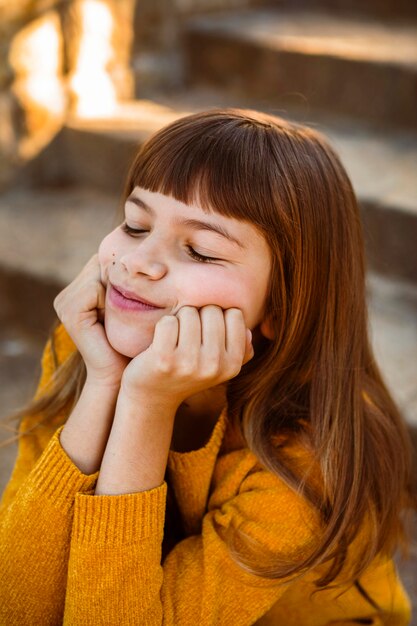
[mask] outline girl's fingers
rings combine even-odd
[[[175,349],[178,341],[179,321],[174,315],[164,315],[155,325],[154,335],[152,344],[156,352],[163,354],[172,353]]]
[[[156,324],[152,343],[154,354],[158,355],[158,363],[162,371],[171,372],[176,370],[182,376],[192,376],[196,374],[204,378],[223,379],[233,377],[238,374],[243,364],[253,356],[250,339],[252,334],[246,327],[242,311],[236,308],[232,308],[224,311],[217,305],[207,305],[199,310],[195,307],[189,306],[184,306],[174,315],[167,315],[161,318]]]
[[[94,254],[89,260],[78,275],[54,300],[54,307],[60,320],[68,326],[73,326],[81,321],[83,325],[89,325],[92,319],[92,315],[97,310],[95,314],[100,321],[104,318],[105,298],[106,290],[100,279],[100,269],[98,261],[98,255]]]
[[[99,264],[98,255],[96,252],[89,260],[86,264],[85,267],[97,269],[99,269]]]
[[[83,283],[90,280],[95,280],[101,283],[101,271],[98,259],[98,254],[94,254],[85,265],[76,278],[74,282],[79,282]]]
[[[190,365],[197,365],[201,348],[202,335],[200,315],[197,309],[191,306],[184,306],[176,314],[178,318],[179,322],[178,349],[185,352]]]
[[[101,283],[97,283],[96,291],[97,293],[97,307],[99,310],[102,309],[104,310],[105,306],[105,302],[106,292],[104,287]]]
[[[202,349],[200,365],[205,373],[205,375],[218,376],[223,369],[225,361],[226,341],[226,330],[223,310],[219,306],[213,305],[204,306],[200,311],[200,316],[202,324]]]
[[[97,317],[99,322],[103,322],[104,321],[105,309],[105,302],[106,292],[104,287],[101,283],[97,283]]]
[[[246,327],[242,311],[236,308],[232,308],[225,311],[226,339],[226,350],[230,358],[243,360],[246,346]]]
[[[235,368],[239,368],[250,360],[254,355],[254,351],[252,343],[252,332],[246,326],[242,311],[236,308],[232,308],[225,311],[226,337],[226,349],[230,363],[235,365]]]
[[[221,357],[226,348],[226,332],[223,309],[216,305],[208,305],[200,309],[200,316],[202,328],[202,344],[208,353],[212,352]]]
[[[245,356],[243,361],[243,365],[244,364],[250,360],[254,355],[254,347],[252,341],[252,333],[250,329],[246,329],[246,341]]]

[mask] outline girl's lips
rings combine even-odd
[[[109,299],[112,304],[116,307],[123,310],[138,311],[152,311],[161,310],[161,307],[154,306],[140,301],[140,300],[128,298],[112,285],[110,285]]]

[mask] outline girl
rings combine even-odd
[[[368,341],[364,281],[364,256],[359,213],[352,186],[338,158],[318,132],[263,113],[236,109],[217,109],[180,118],[150,138],[136,156],[127,181],[122,224],[108,235],[77,278],[54,301],[60,322],[46,347],[39,390],[20,423],[18,460],[2,501],[0,611],[3,625],[247,625],[408,624],[409,604],[390,557],[405,538],[401,514],[413,503],[410,485],[410,452],[405,426],[381,378]]]

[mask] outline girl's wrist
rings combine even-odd
[[[87,378],[80,396],[74,408],[68,418],[60,435],[60,443],[66,453],[76,466],[84,473],[89,475],[99,470],[101,462],[113,421],[119,387],[112,387],[107,384],[103,386],[103,381],[95,381]]]
[[[122,383],[118,397],[112,426],[100,468],[100,472],[95,491],[95,495],[116,495],[146,491],[161,485],[164,479],[176,412],[176,403],[170,401],[165,397],[154,394],[147,389],[145,393],[137,389],[125,388]]]
[[[154,390],[144,389],[130,385],[122,378],[119,390],[118,399],[118,404],[122,404],[126,406],[131,405],[135,407],[142,406],[156,410],[175,414],[182,401],[163,393],[159,393]]]
[[[85,384],[85,386],[91,389],[103,390],[108,392],[112,392],[116,395],[119,393],[121,381],[121,376],[119,377],[104,375],[100,375],[94,372],[89,372],[87,369],[87,374]]]

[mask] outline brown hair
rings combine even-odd
[[[404,539],[402,513],[412,502],[410,482],[410,445],[404,423],[381,377],[369,343],[365,287],[364,249],[360,216],[353,188],[339,159],[320,132],[253,110],[216,109],[180,118],[152,136],[139,151],[128,176],[124,200],[136,186],[170,195],[185,203],[198,203],[204,209],[251,222],[264,234],[272,253],[272,270],[266,307],[275,335],[273,340],[264,339],[261,347],[236,377],[227,383],[230,418],[260,462],[313,504],[323,520],[323,533],[309,555],[293,563],[278,562],[266,569],[239,556],[233,537],[228,539],[233,554],[244,568],[270,578],[296,575],[327,562],[329,567],[315,583],[324,587],[334,580],[346,563],[347,548],[367,525],[369,536],[352,570],[352,581],[360,575],[378,553],[390,553]],[[320,488],[293,467],[282,436],[303,441],[320,473]],[[66,383],[66,394],[61,394],[60,409],[78,394],[84,376],[81,359],[75,357],[71,384],[68,371],[43,400],[43,409]]]

